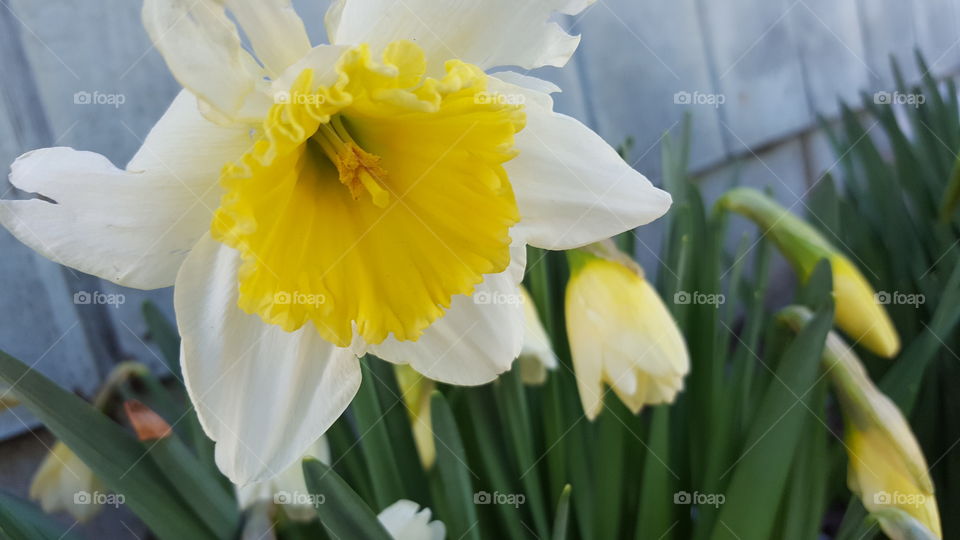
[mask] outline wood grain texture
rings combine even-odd
[[[892,57],[898,61],[906,78],[911,81],[918,79],[919,73],[913,58],[913,52],[917,42],[915,28],[914,0],[858,0],[862,32],[864,37],[864,48],[867,62],[871,69],[871,77],[870,84],[873,89],[893,89],[894,80],[890,64]],[[928,4],[934,0],[916,0]]]
[[[573,29],[582,33],[583,39],[577,58],[580,63],[584,88],[591,114],[596,120],[595,128],[610,144],[619,145],[628,137],[633,137],[638,154],[635,167],[649,176],[658,177],[660,173],[659,143],[664,133],[677,129],[684,114],[693,114],[695,130],[692,166],[699,168],[722,160],[725,154],[718,122],[718,108],[713,106],[675,103],[675,96],[679,93],[715,94],[707,63],[703,33],[697,18],[697,6],[695,0],[659,0],[640,2],[629,0],[604,0],[591,7],[574,22]]]
[[[702,16],[709,31],[708,51],[716,73],[719,92],[726,97],[726,103],[722,110],[722,117],[726,125],[723,134],[732,149],[744,143],[752,148],[801,130],[812,122],[796,41],[791,33],[789,18],[802,8],[800,0],[719,3],[699,0]]]
[[[859,92],[869,87],[869,76],[879,77],[867,63],[863,38],[860,30],[856,0],[805,0],[790,11],[787,21],[798,47],[800,62],[810,107],[814,113],[829,117],[839,113],[838,100],[851,101],[857,100]]]

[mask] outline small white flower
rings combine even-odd
[[[524,311],[524,336],[522,349],[518,360],[521,380],[527,385],[537,385],[542,384],[546,381],[547,371],[555,369],[558,364],[556,355],[541,321],[532,298],[526,288],[520,286]]]
[[[394,540],[444,540],[446,532],[444,524],[439,521],[430,521],[431,511],[427,508],[420,509],[419,505],[413,501],[401,499],[384,509],[377,518]]]

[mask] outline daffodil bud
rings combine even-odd
[[[549,339],[537,313],[536,307],[528,291],[522,286],[520,287],[524,313],[524,336],[522,349],[518,360],[520,377],[523,383],[529,385],[537,385],[542,384],[546,381],[547,371],[555,369],[557,365],[557,360]]]
[[[866,509],[874,514],[893,509],[900,509],[917,521],[937,538],[941,537],[940,521],[932,482],[929,475],[926,461],[906,419],[896,405],[874,385],[857,356],[838,334],[831,332],[827,337],[822,359],[824,371],[828,374],[839,400],[845,421],[845,444],[849,456],[848,483],[851,490],[859,495]],[[811,316],[809,310],[799,307],[792,307],[783,311],[780,318],[797,331]],[[893,527],[899,522],[892,513],[885,518],[887,526]],[[893,536],[884,525],[884,531],[894,538],[923,538],[906,535]]]
[[[432,427],[430,397],[435,388],[435,382],[417,372],[408,365],[395,365],[395,372],[398,384],[411,424],[415,444],[422,464],[425,469],[429,469],[433,466],[436,456],[436,450]]]
[[[65,511],[80,522],[85,522],[96,515],[102,509],[99,494],[104,491],[103,485],[95,476],[92,470],[63,442],[57,441],[52,448],[33,477],[29,492],[30,498],[39,502],[43,510],[48,513]]]
[[[850,337],[875,354],[889,358],[896,355],[901,347],[899,337],[886,311],[878,301],[875,291],[855,265],[828,241],[812,226],[757,190],[746,188],[736,188],[726,193],[717,203],[719,207],[737,212],[756,222],[776,244],[804,282],[809,278],[820,259],[828,259],[832,269],[836,307],[836,324]]]
[[[592,420],[598,415],[603,405],[604,385],[610,386],[616,394],[635,414],[646,404],[670,403],[683,387],[683,380],[689,369],[689,358],[685,341],[667,308],[638,265],[608,242],[568,252],[572,275],[566,289],[566,324],[580,397],[586,416]]]

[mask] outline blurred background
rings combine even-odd
[[[685,113],[693,116],[691,167],[709,202],[734,183],[770,189],[783,205],[804,210],[803,195],[838,163],[817,120],[832,121],[839,115],[839,102],[859,103],[863,93],[880,103],[897,98],[889,59],[897,58],[909,83],[922,78],[913,54],[921,50],[935,78],[955,77],[960,67],[960,1],[944,0],[600,0],[579,16],[561,21],[584,40],[567,68],[538,70],[531,74],[555,81],[564,91],[556,97],[557,109],[584,121],[614,146],[624,146],[627,160],[660,186],[660,142],[665,134],[680,130]],[[5,169],[19,154],[38,147],[65,146],[102,153],[122,167],[179,90],[139,22],[140,3],[127,0],[68,1],[0,0],[0,165]],[[170,290],[146,292],[125,289],[41,259],[0,229],[0,348],[83,396],[90,397],[113,365],[131,358],[165,371],[139,312],[143,301],[151,298],[173,318]],[[52,440],[24,410],[17,408],[0,416],[0,485],[25,496],[29,480]],[[637,231],[639,260],[649,273],[657,274],[662,230],[655,224]],[[328,2],[321,0],[294,1],[316,44],[324,40],[323,18]],[[93,525],[106,533],[123,534],[128,527],[122,509],[102,514]],[[11,188],[2,174],[0,193],[5,198],[26,197]],[[783,267],[774,287],[791,288],[791,272]]]

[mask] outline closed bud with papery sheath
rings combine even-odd
[[[808,279],[819,260],[826,259],[831,263],[836,307],[836,324],[852,339],[875,354],[891,359],[900,351],[900,339],[886,311],[879,301],[876,292],[856,266],[813,227],[759,191],[748,188],[736,188],[726,193],[717,203],[719,207],[739,213],[756,222],[777,245],[785,257],[795,269],[803,282]]]
[[[566,325],[578,387],[585,414],[592,421],[602,409],[605,386],[609,386],[627,407],[636,414],[646,404],[671,403],[683,388],[683,380],[689,369],[689,357],[685,341],[667,308],[638,265],[607,241],[568,252],[571,275],[566,292]]]
[[[848,485],[889,537],[896,539],[942,538],[939,514],[927,463],[907,420],[892,400],[879,390],[871,380],[858,357],[837,333],[831,332],[827,337],[822,360],[824,370],[829,376],[840,404],[845,423],[844,440],[849,459],[848,472]],[[811,316],[807,308],[791,307],[783,312],[782,319],[798,331]],[[915,534],[925,529],[929,534]]]

